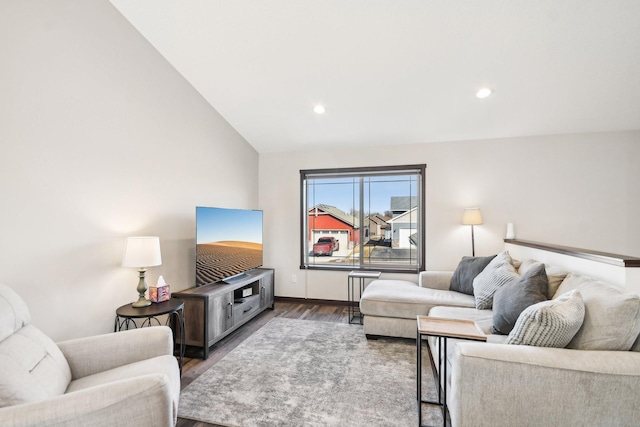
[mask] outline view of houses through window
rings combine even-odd
[[[423,247],[423,202],[423,182],[425,165],[301,171],[301,190],[302,214],[301,268],[364,269],[387,271],[419,271],[424,264]]]

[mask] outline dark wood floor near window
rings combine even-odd
[[[241,328],[213,346],[210,351],[208,360],[186,358],[183,368],[181,387],[185,387],[203,373],[270,320],[275,317],[280,317],[346,323],[348,317],[346,305],[317,304],[302,302],[276,301],[274,310],[266,310]],[[218,427],[217,425],[178,418],[177,427]]]

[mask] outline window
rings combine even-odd
[[[424,262],[424,179],[426,164],[382,167],[310,170],[301,170],[301,268],[334,269],[356,269],[395,272],[417,272],[423,270]]]

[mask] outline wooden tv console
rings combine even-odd
[[[172,296],[184,300],[185,331],[185,342],[189,354],[208,359],[209,349],[212,345],[240,327],[261,312],[268,308],[274,309],[274,269],[258,268],[246,272],[244,276],[239,279],[235,279],[231,284],[223,283],[217,283],[196,287],[173,293]],[[201,349],[202,353],[193,354],[193,347]]]

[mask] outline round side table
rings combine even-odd
[[[159,316],[168,316],[164,324],[170,327],[173,333],[174,347],[174,354],[178,358],[181,375],[185,350],[185,331],[184,308],[184,302],[179,299],[173,298],[168,301],[160,303],[153,303],[146,307],[137,308],[132,306],[132,303],[121,306],[116,311],[114,330],[116,332],[133,328],[155,326],[162,325]]]

